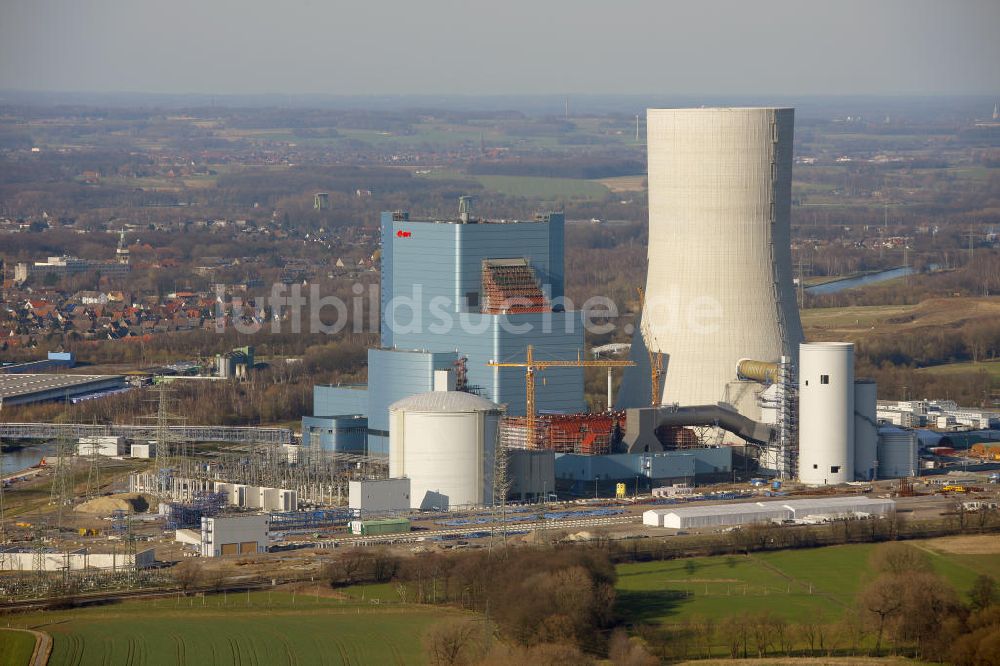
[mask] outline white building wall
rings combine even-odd
[[[790,246],[790,201],[794,113],[793,109],[755,108],[715,108],[711,109],[649,109],[647,113],[649,208],[648,267],[642,321],[634,337],[631,358],[638,366],[627,368],[619,401],[621,406],[646,406],[650,400],[648,347],[663,353],[662,404],[698,405],[728,401],[752,419],[761,416],[752,389],[733,396],[727,386],[734,382],[736,364],[743,357],[776,362],[783,354],[796,359],[802,331],[793,288]]]
[[[669,513],[669,510],[657,510],[648,510],[642,513],[643,524],[647,526],[658,527],[663,527],[664,519],[665,514]]]
[[[45,553],[42,560],[42,565],[45,571],[62,571],[66,570],[77,571],[87,569],[113,570],[126,568],[132,564],[132,557],[122,553],[88,553],[84,551],[62,552]],[[30,551],[7,551],[0,556],[0,570],[15,571],[32,571],[34,563],[34,553]],[[155,565],[155,553],[153,549],[136,552],[135,561],[136,568],[146,568]]]
[[[123,449],[124,439],[120,437],[112,436],[95,436],[91,437],[84,437],[79,439],[77,449],[77,454],[81,456],[86,456],[97,455],[111,457],[120,455]]]
[[[811,485],[829,485],[850,482],[854,477],[854,348],[852,343],[821,342],[800,344],[799,366],[799,481]]]
[[[266,552],[268,543],[268,519],[266,515],[257,514],[253,515],[203,518],[202,525],[201,554],[205,557],[217,557],[223,554],[225,545],[254,543],[253,549],[254,553]]]
[[[149,459],[155,452],[154,446],[150,444],[131,444],[130,449],[130,456],[134,458]]]
[[[297,491],[289,489],[279,489],[279,504],[280,508],[276,509],[278,511],[289,512],[298,510],[297,495]]]
[[[373,479],[349,481],[349,508],[368,513],[406,511],[411,508],[411,481],[407,478],[392,478],[388,479]]]

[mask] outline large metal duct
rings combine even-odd
[[[720,405],[708,405],[681,407],[671,405],[654,407],[632,408],[626,409],[626,430],[623,441],[629,453],[656,452],[664,450],[656,435],[656,429],[663,426],[705,426],[721,428],[747,441],[762,445],[772,444],[777,436],[775,426],[756,422],[727,407]]]
[[[769,108],[716,108],[708,109],[651,109],[647,111],[648,133],[649,231],[648,266],[642,322],[634,337],[631,356],[638,366],[627,369],[619,404],[627,408],[650,404],[650,374],[648,348],[663,353],[664,366],[659,403],[697,405],[727,402],[752,419],[760,419],[754,391],[743,391],[738,398],[727,390],[739,360],[747,358],[775,361],[785,355],[796,365],[802,334],[792,279],[790,243],[790,204],[794,110]]]
[[[754,381],[765,384],[771,384],[775,383],[779,380],[780,374],[779,364],[776,362],[769,362],[746,359],[741,359],[737,365],[737,377],[740,379]]]

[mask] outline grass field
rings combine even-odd
[[[598,182],[580,179],[521,176],[480,175],[472,177],[479,181],[486,189],[507,195],[530,198],[555,199],[602,199],[608,194],[608,189]]]
[[[647,178],[645,174],[639,175],[622,176],[597,179],[593,181],[602,185],[612,192],[621,192],[644,191],[647,189]]]
[[[487,175],[471,175],[452,170],[435,170],[430,173],[421,175],[428,178],[444,178],[477,182],[488,190],[509,196],[555,200],[579,199],[602,200],[609,192],[609,188],[600,182],[582,179],[527,176]]]
[[[35,635],[20,631],[9,631],[0,629],[0,664],[11,666],[27,666],[34,650],[35,642]]]
[[[996,379],[1000,379],[1000,360],[995,360],[976,363],[971,362],[955,363],[934,366],[921,369],[917,372],[946,375],[953,374],[986,372]]]
[[[874,546],[865,544],[757,554],[750,556],[726,556],[619,565],[618,570],[618,612],[629,622],[675,623],[694,616],[719,618],[744,612],[768,610],[792,622],[805,617],[822,617],[834,622],[850,606],[864,581],[869,557]],[[1000,547],[981,552],[955,551],[932,541],[911,543],[928,554],[935,569],[963,596],[978,574],[1000,572]]]
[[[923,329],[938,330],[942,327],[976,321],[993,321],[1000,316],[1000,299],[979,297],[931,298],[914,305],[858,306],[802,309],[801,316],[808,340],[856,340],[871,333],[886,334],[915,332]]]
[[[442,608],[383,603],[300,594],[262,592],[249,594],[134,601],[101,607],[14,617],[12,623],[49,632],[54,640],[51,663],[76,665],[117,664],[173,665],[178,664],[403,664],[424,663],[420,638],[429,626],[458,612]]]

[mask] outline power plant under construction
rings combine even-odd
[[[372,456],[389,455],[391,472],[406,476],[405,464],[393,456],[414,456],[413,448],[460,436],[436,410],[432,418],[391,416],[407,408],[408,397],[435,391],[476,394],[499,418],[499,428],[461,436],[468,441],[446,443],[449,450],[476,449],[483,478],[473,482],[475,504],[497,499],[479,482],[496,476],[489,464],[519,450],[551,455],[554,479],[514,482],[525,500],[553,490],[573,494],[608,492],[626,478],[638,490],[658,483],[732,480],[735,455],[756,473],[822,485],[874,479],[879,472],[874,383],[854,379],[852,344],[804,342],[791,274],[790,219],[794,110],[778,108],[649,109],[648,113],[649,207],[648,271],[639,320],[631,344],[622,341],[585,353],[582,314],[564,307],[564,214],[543,213],[526,220],[493,220],[473,215],[471,198],[461,198],[457,218],[418,219],[403,211],[382,213],[382,345],[370,351],[367,386],[316,386],[314,415],[303,419],[303,447]],[[583,368],[600,367],[608,371],[608,411],[593,414],[583,411]],[[611,373],[625,370],[617,401],[613,402]],[[428,397],[422,403],[445,406],[463,401]],[[442,469],[466,455],[435,457]],[[439,492],[423,478],[417,494]],[[430,504],[454,506],[445,493]],[[630,360],[606,358],[628,351]],[[412,497],[414,507],[426,504],[424,498]]]
[[[851,343],[805,343],[793,292],[790,253],[790,182],[794,112],[790,109],[649,109],[649,235],[647,280],[639,291],[641,308],[631,343],[623,339],[588,350],[585,346],[587,314],[573,309],[565,300],[564,213],[547,211],[524,219],[492,219],[474,214],[471,197],[462,197],[455,217],[418,218],[403,210],[381,213],[380,345],[368,350],[368,384],[314,387],[312,416],[303,416],[301,446],[285,442],[223,453],[197,465],[173,439],[168,417],[160,413],[153,445],[138,445],[157,461],[153,470],[131,474],[130,491],[160,497],[167,523],[183,530],[230,510],[271,512],[273,522],[312,524],[323,516],[286,520],[273,516],[362,504],[391,512],[488,507],[499,502],[620,495],[626,486],[635,495],[658,487],[726,482],[757,475],[821,486],[907,474],[917,468],[917,447],[905,431],[881,429],[876,418],[876,385],[855,377]],[[583,378],[587,367],[608,373],[607,410],[587,413]],[[613,374],[624,373],[617,401],[612,394]],[[352,499],[349,484],[363,483]]]

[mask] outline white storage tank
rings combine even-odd
[[[839,342],[801,343],[799,355],[799,480],[808,485],[827,485],[845,483],[854,480],[854,429],[855,425],[854,406],[854,344]]]
[[[492,504],[494,453],[502,409],[493,402],[468,393],[452,391],[434,391],[405,398],[390,405],[390,478],[408,477],[411,483],[410,504],[413,509],[442,510],[466,506],[481,506]]]
[[[878,478],[898,478],[914,476],[918,476],[918,438],[916,432],[890,427],[883,427],[879,429],[878,449],[878,457],[879,463]]]
[[[871,379],[859,379],[854,382],[854,474],[855,480],[869,481],[874,479],[877,471],[877,445],[878,439],[877,408],[877,384]]]

